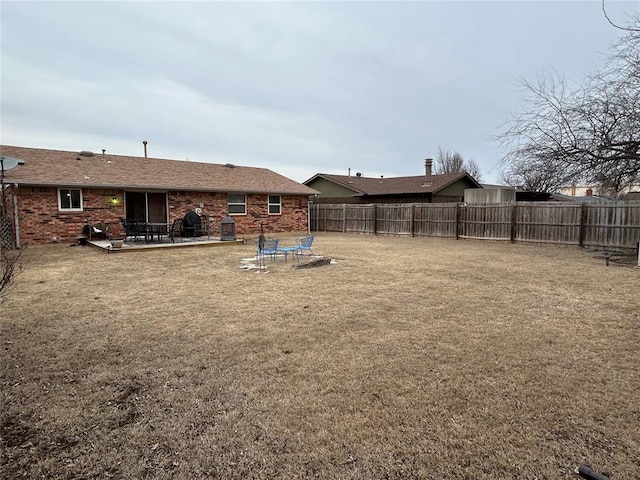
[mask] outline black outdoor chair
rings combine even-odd
[[[207,240],[211,239],[210,238],[210,224],[209,220],[207,216],[202,216],[201,215],[200,220],[201,221],[200,226],[197,230],[197,235],[195,236],[207,236]]]
[[[88,238],[90,240],[103,240],[109,238],[109,226],[104,223],[100,223],[92,225],[87,224],[83,226],[83,236]]]
[[[180,238],[181,243],[182,242],[183,222],[183,218],[179,218],[174,220],[169,228],[168,233],[168,237],[171,239],[172,243],[175,243],[175,239],[176,237]]]
[[[144,220],[136,219],[134,220],[121,218],[121,222],[125,233],[125,239],[130,238],[137,242],[140,237],[147,238],[147,225]]]

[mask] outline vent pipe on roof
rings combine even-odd
[[[144,158],[147,158],[147,143],[149,143],[145,140],[141,143],[143,143],[144,149]]]
[[[348,175],[350,178],[351,174],[351,168],[348,168]]]

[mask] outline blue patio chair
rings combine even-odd
[[[279,240],[277,239],[265,239],[262,243],[262,245],[258,244],[257,253],[257,257],[259,265],[264,265],[265,257],[269,256],[271,259],[271,261],[277,261],[278,246]]]
[[[304,252],[309,252],[310,255],[314,256],[312,249],[312,244],[314,239],[314,235],[309,235],[296,240],[298,255],[306,253]]]

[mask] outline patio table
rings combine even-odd
[[[157,235],[158,241],[161,244],[163,235],[168,235],[169,224],[165,223],[147,223],[147,231],[148,237],[147,241],[153,241],[154,235]]]
[[[290,253],[295,256],[297,256],[298,248],[294,246],[289,247],[285,246],[286,247],[278,247],[277,250],[278,252],[282,252],[284,256],[285,262],[286,264],[288,257]]]

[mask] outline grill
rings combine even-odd
[[[221,241],[236,241],[236,225],[234,219],[226,215],[221,221],[220,226],[220,237]]]
[[[183,235],[186,237],[194,237],[198,235],[200,231],[201,227],[201,220],[199,215],[193,211],[189,211],[185,216],[183,220]]]

